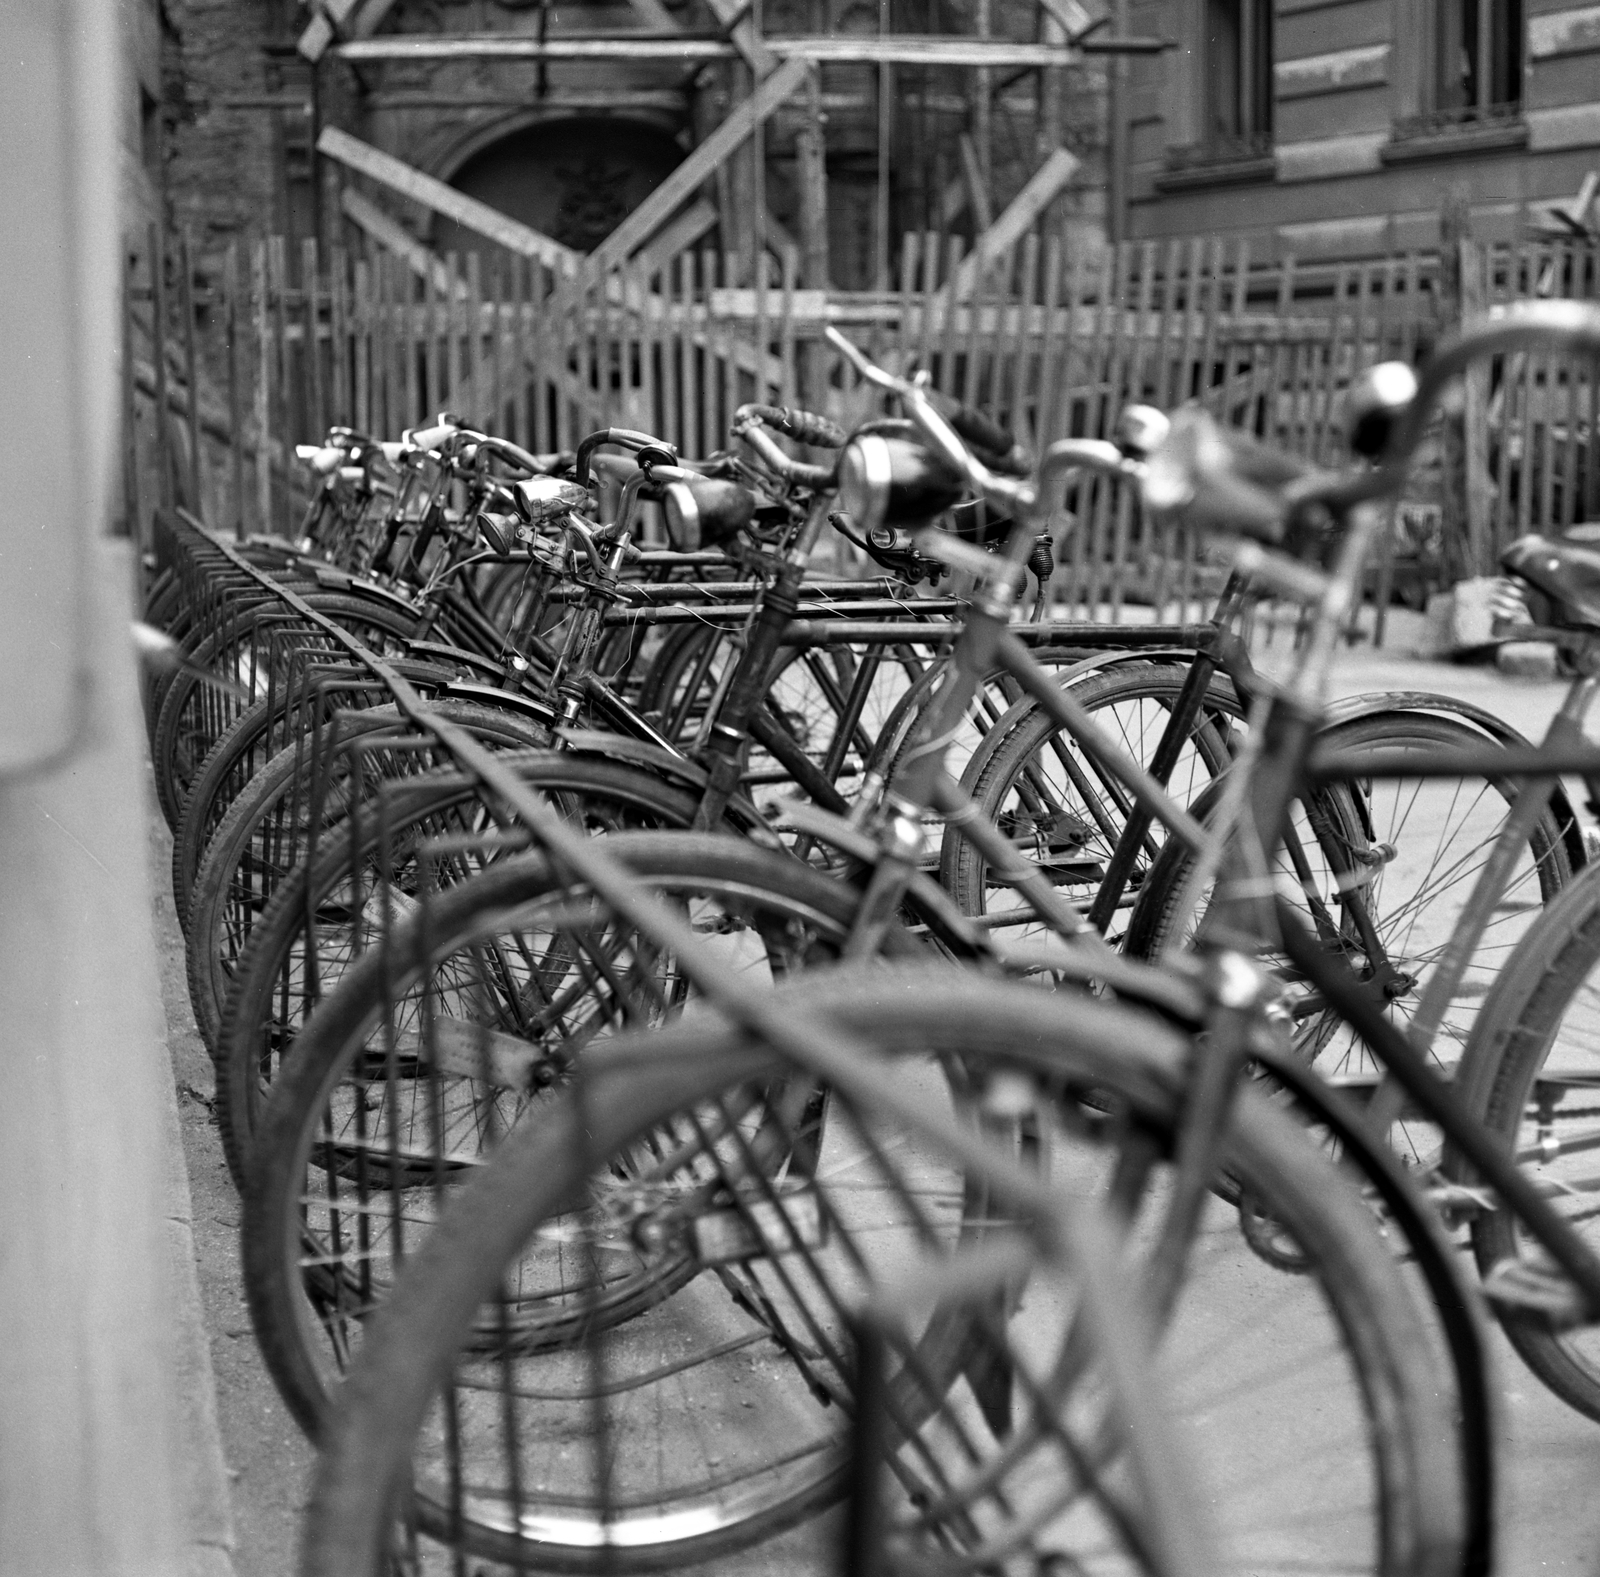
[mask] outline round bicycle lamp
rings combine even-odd
[[[852,436],[841,454],[837,472],[839,502],[859,530],[869,533],[881,526],[930,520],[956,504],[965,490],[964,479],[920,441],[911,422],[885,421],[867,424]]]
[[[588,489],[574,482],[546,476],[535,476],[513,484],[531,524],[540,524],[585,507],[591,502]]]
[[[1386,453],[1418,390],[1417,375],[1405,362],[1391,361],[1373,365],[1352,381],[1345,400],[1344,423],[1349,447],[1355,453],[1369,459],[1379,459]]]
[[[756,505],[755,495],[736,482],[713,478],[696,478],[691,481],[680,479],[667,483],[662,492],[662,510],[669,539],[676,551],[694,551],[700,548],[718,546],[730,540],[753,519]]]

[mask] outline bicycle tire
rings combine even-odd
[[[373,1112],[363,1079],[367,1042],[377,1023],[420,1022],[414,1003],[457,970],[471,973],[473,1001],[510,991],[485,985],[470,954],[500,925],[571,927],[572,891],[538,854],[506,860],[439,894],[425,915],[393,930],[387,946],[370,949],[318,1006],[280,1067],[261,1119],[246,1182],[243,1245],[245,1288],[262,1355],[290,1411],[313,1438],[325,1413],[338,1350],[354,1335],[348,1306],[377,1296],[377,1253],[367,1239],[383,1230],[373,1217],[367,1185],[382,1195],[386,1179],[375,1159],[351,1182],[363,1223],[363,1256],[352,1271],[344,1262],[337,1213],[346,1207],[336,1167],[325,1166],[330,1226],[316,1238],[309,1269],[302,1270],[302,1239],[308,1234],[306,1178],[325,1123],[332,1140],[363,1157],[376,1148],[368,1129],[406,1130],[398,1154],[443,1142],[432,1130],[418,1138],[398,1093]],[[741,839],[704,833],[622,833],[613,840],[616,857],[656,891],[715,910],[712,935],[726,918],[730,954],[753,938],[745,966],[775,972],[842,952],[858,896],[844,883]],[[483,1114],[518,1102],[478,1088],[485,1081],[458,1074],[461,1109],[470,1112],[465,1145],[496,1142],[495,1119]],[[612,1009],[587,1010],[588,984],[581,995],[562,999],[560,1024],[604,1022]],[[535,975],[545,953],[527,971],[548,996],[567,978],[566,958],[550,947],[561,968],[556,986]],[[891,954],[916,947],[896,930],[885,947]],[[314,1312],[318,1300],[334,1304],[334,1320],[324,1323]],[[553,1033],[551,1059],[572,1035]],[[522,998],[500,1017],[515,1023]],[[331,1117],[334,1099],[344,1099],[349,1109]],[[579,907],[579,925],[591,924],[589,910]]]
[[[187,976],[196,1023],[206,1045],[215,1054],[229,979],[259,912],[296,861],[304,858],[310,813],[302,798],[309,774],[310,741],[297,741],[281,748],[233,802],[209,844],[194,883],[187,923]],[[515,711],[454,699],[431,702],[432,708],[496,749],[539,749],[548,738],[544,727]],[[389,705],[342,713],[338,724],[340,745],[407,725],[397,706]],[[337,780],[324,807],[324,827],[331,827],[348,808],[340,796]],[[427,770],[429,760],[407,751],[396,769],[404,774]]]
[[[1132,797],[1085,752],[1064,739],[1060,727],[1035,705],[1015,719],[968,786],[980,814],[1017,843],[1032,836],[1042,863],[1056,864],[1057,842],[1084,872],[1076,883],[1067,882],[1067,894],[1083,905],[1092,899],[1126,819]],[[1090,671],[1072,683],[1071,695],[1101,723],[1139,765],[1148,768],[1165,723],[1187,679],[1187,668],[1168,663],[1121,663],[1102,672]],[[1231,681],[1218,675],[1166,787],[1178,804],[1187,807],[1231,760],[1229,734],[1243,712]],[[987,914],[993,894],[988,881],[988,864],[973,844],[952,827],[946,830],[941,853],[941,881],[967,915]],[[1146,840],[1148,870],[1164,841],[1164,830],[1157,823]],[[1144,872],[1136,868],[1129,889],[1135,896]]]
[[[702,1522],[655,1547],[621,1523],[632,1504],[618,1496],[617,1536],[602,1547],[563,1484],[552,1448],[571,1434],[535,1434],[540,1406],[557,1426],[561,1404],[541,1399],[571,1371],[518,1367],[510,1377],[518,1407],[498,1439],[550,1442],[537,1467],[549,1486],[480,1449],[454,1488],[409,1470],[431,1404],[525,1262],[539,1269],[538,1233],[571,1231],[573,1201],[614,1195],[623,1211],[629,1162],[669,1119],[718,1092],[759,1090],[783,1068],[736,1031],[686,1022],[594,1051],[583,1067],[584,1084],[516,1131],[406,1267],[398,1293],[377,1313],[325,1439],[306,1529],[306,1574],[374,1572],[401,1496],[411,1528],[464,1553],[553,1571],[658,1570],[750,1548],[840,1498],[850,1466],[843,1456],[790,1474],[795,1483],[751,1514],[718,1527]],[[1427,1342],[1373,1224],[1287,1118],[1245,1089],[1233,1120],[1227,1158],[1270,1200],[1277,1226],[1316,1254],[1316,1276],[1282,1277],[1251,1258],[1197,1250],[1193,1276],[1247,1277],[1223,1308],[1202,1308],[1192,1282],[1165,1337],[1164,1373],[1182,1374],[1209,1447],[1207,1486],[1219,1503],[1229,1569],[1254,1570],[1282,1561],[1299,1571],[1459,1572],[1461,1512],[1446,1415],[1433,1386]],[[974,1082],[985,1072],[1026,1078],[1065,1113],[1091,1092],[1097,1110],[1111,1091],[1149,1156],[1171,1141],[1186,1063],[1183,1038],[1157,1021],[1114,1005],[935,970],[826,972],[780,988],[791,1011],[834,1025],[910,1071],[927,1054],[943,1056]],[[1278,1296],[1315,1285],[1296,1312],[1326,1304],[1326,1339],[1348,1365],[1343,1417],[1312,1389],[1319,1354],[1299,1327],[1280,1350],[1262,1350],[1262,1305],[1249,1295],[1269,1282]],[[1293,1405],[1317,1410],[1319,1447],[1340,1446],[1313,1469],[1281,1461],[1282,1434],[1253,1430],[1293,1393]],[[1262,1391],[1247,1401],[1237,1373],[1220,1387],[1187,1371],[1213,1341],[1251,1343]],[[1374,1486],[1360,1538],[1317,1497],[1346,1491],[1358,1475]],[[723,1456],[742,1444],[720,1392],[703,1404]],[[520,1539],[482,1513],[497,1500],[502,1520],[508,1479]],[[669,1393],[709,1394],[705,1374]],[[1081,1182],[1055,1151],[1051,1174]],[[566,1519],[567,1543],[556,1540],[551,1507]],[[1272,1363],[1287,1363],[1291,1382],[1280,1391]],[[655,1404],[669,1432],[675,1425],[664,1394]],[[1300,1501],[1279,1502],[1287,1476]],[[622,1333],[639,1343],[640,1316]],[[552,1376],[530,1397],[530,1376]],[[455,1408],[464,1390],[444,1389]],[[623,1441],[621,1422],[605,1438]]]
[[[1500,826],[1516,785],[1506,780],[1482,779],[1470,787],[1403,778],[1327,784],[1312,797],[1313,813],[1300,812],[1303,848],[1317,843],[1322,860],[1313,877],[1346,953],[1360,953],[1360,912],[1369,917],[1390,962],[1401,969],[1388,997],[1397,1016],[1417,1001],[1427,967],[1437,958],[1453,924],[1451,904],[1463,902]],[[1460,1009],[1484,993],[1533,917],[1570,881],[1572,871],[1565,831],[1548,808],[1529,834],[1527,857],[1522,860],[1454,998],[1431,1053],[1440,1068],[1453,1068],[1470,1032],[1471,1014]],[[1388,712],[1337,725],[1322,736],[1341,753],[1413,750],[1435,753],[1482,744],[1478,731],[1455,719],[1419,710]],[[1190,859],[1186,851],[1169,843],[1156,862],[1130,922],[1126,946],[1135,956],[1155,957],[1174,928]],[[1363,1043],[1329,1011],[1303,1018],[1295,1038],[1328,1079],[1357,1091],[1373,1088],[1380,1070]],[[1417,1162],[1433,1156],[1438,1146],[1433,1128],[1407,1118],[1397,1125],[1398,1140]],[[1336,871],[1360,864],[1374,873],[1350,893],[1334,892]],[[1202,820],[1211,813],[1221,789],[1214,786],[1193,808]]]
[[[206,683],[200,672],[184,671],[169,683],[157,714],[151,749],[158,800],[172,830],[177,831],[188,783],[219,736],[243,708]],[[341,594],[307,594],[306,602],[341,625],[347,632],[382,653],[390,643],[402,643],[416,634],[418,616],[381,602]],[[215,669],[225,677],[236,677],[227,671],[251,660],[259,618],[250,616],[198,645],[190,658],[197,670]],[[306,629],[304,642],[315,645],[329,639],[322,632]]]
[[[230,1169],[242,1189],[254,1134],[279,1055],[287,1054],[313,1003],[306,975],[308,913],[321,917],[333,893],[371,865],[387,839],[391,853],[383,862],[383,876],[392,886],[399,874],[395,858],[438,831],[454,811],[482,806],[476,782],[443,769],[399,786],[378,827],[371,819],[330,839],[314,864],[299,863],[269,899],[233,969],[222,1011],[216,1052],[217,1086],[216,1122]],[[688,828],[694,819],[698,797],[658,777],[619,763],[561,752],[539,750],[507,755],[506,764],[526,782],[564,807],[574,799],[587,820],[600,806],[621,812],[630,828]],[[316,996],[327,995],[357,955],[342,953],[333,925],[319,923],[316,934]]]
[[[1593,981],[1600,959],[1600,867],[1591,865],[1543,912],[1502,971],[1473,1031],[1457,1080],[1461,1098],[1508,1155],[1521,1155],[1524,1165],[1550,1186],[1551,1196],[1582,1220],[1595,1184],[1582,1166],[1592,1129],[1581,1126],[1592,1109]],[[1539,1312],[1493,1301],[1494,1314],[1521,1360],[1554,1395],[1583,1415],[1600,1423],[1600,1337],[1593,1327],[1560,1330]],[[1489,1277],[1504,1261],[1540,1259],[1538,1247],[1504,1208],[1482,1210],[1471,1219],[1471,1242],[1479,1274]],[[1446,1164],[1454,1176],[1470,1182],[1471,1172],[1453,1155]],[[1580,1122],[1578,1134],[1560,1132],[1570,1122]],[[1561,1108],[1572,1093],[1579,1097],[1576,1107]],[[1579,1158],[1575,1175],[1566,1156]]]

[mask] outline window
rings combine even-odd
[[[1439,65],[1438,108],[1441,115],[1463,123],[1493,118],[1519,110],[1522,90],[1522,8],[1520,0],[1457,0],[1440,6],[1437,61]]]
[[[1491,137],[1520,129],[1525,31],[1523,0],[1436,0],[1432,6],[1414,5],[1412,48],[1418,67],[1413,107],[1396,121],[1395,138],[1401,140],[1473,133]],[[1405,0],[1404,9],[1411,12],[1414,0]]]
[[[1203,144],[1211,158],[1260,156],[1270,150],[1272,138],[1273,79],[1271,0],[1205,0],[1204,81],[1205,114]]]
[[[1179,74],[1171,83],[1174,93],[1170,124],[1177,135],[1167,152],[1167,167],[1156,180],[1164,188],[1266,179],[1273,177],[1273,0],[1182,0],[1176,16],[1180,38],[1173,65]]]

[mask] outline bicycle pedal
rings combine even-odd
[[[1490,1302],[1500,1307],[1544,1315],[1555,1327],[1567,1327],[1585,1323],[1588,1318],[1587,1306],[1577,1289],[1560,1271],[1522,1259],[1507,1258],[1495,1265],[1483,1279],[1483,1291]]]

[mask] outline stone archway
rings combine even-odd
[[[543,120],[511,130],[469,154],[449,176],[450,185],[578,251],[590,251],[683,159],[682,151],[674,137],[660,126],[645,121],[607,116],[573,116]],[[432,242],[437,252],[466,251],[486,244],[480,237],[439,216],[435,221]]]

